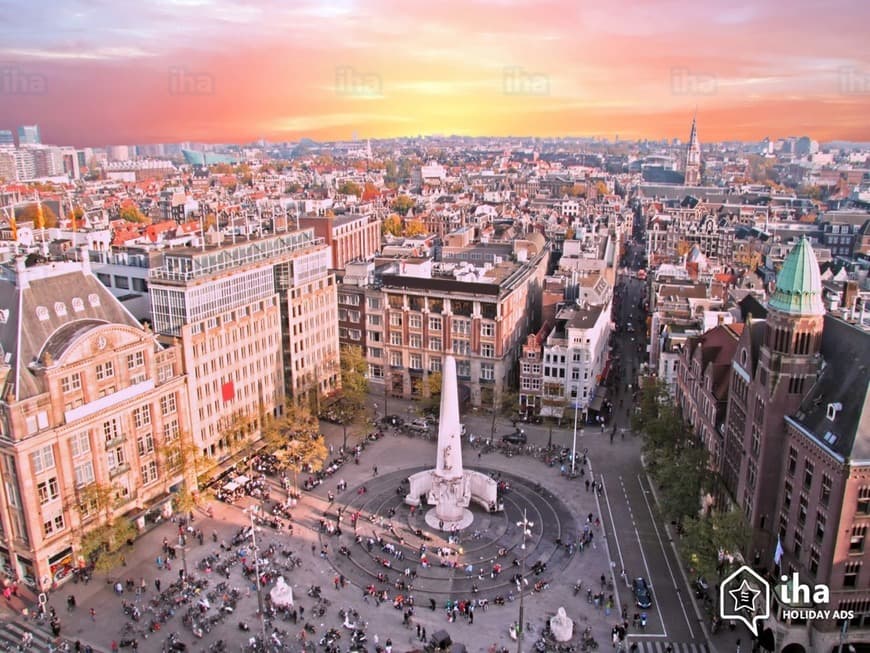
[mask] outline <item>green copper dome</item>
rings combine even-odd
[[[821,275],[816,257],[807,239],[803,236],[786,258],[782,268],[777,277],[775,290],[769,302],[769,308],[781,312],[796,315],[821,315],[825,312],[822,300]]]

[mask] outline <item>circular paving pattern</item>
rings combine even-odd
[[[569,550],[559,542],[574,541],[578,531],[577,522],[566,506],[547,489],[518,476],[503,472],[491,472],[510,488],[500,493],[504,507],[503,512],[491,513],[472,505],[474,519],[470,526],[458,532],[459,541],[450,542],[450,535],[429,527],[425,520],[426,507],[412,511],[404,502],[409,475],[427,468],[420,467],[378,476],[337,496],[324,520],[341,529],[341,535],[320,534],[321,544],[328,545],[329,559],[336,572],[358,588],[375,587],[378,591],[387,590],[390,600],[400,594],[413,593],[417,603],[431,598],[442,604],[445,600],[471,597],[475,585],[477,598],[506,597],[517,589],[515,579],[524,561],[529,590],[539,581],[552,582],[571,561]],[[524,514],[532,525],[523,550],[521,522]],[[411,592],[396,586],[396,581],[412,582]],[[421,549],[424,545],[429,567],[422,564]],[[536,573],[533,568],[538,562],[547,568]],[[416,573],[415,579],[405,575],[405,568]],[[491,470],[476,468],[489,475]],[[386,577],[379,582],[379,573]],[[492,573],[497,564],[501,569]],[[354,527],[352,516],[357,515]]]

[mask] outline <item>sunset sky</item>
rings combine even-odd
[[[866,39],[870,2],[858,0],[752,0],[608,0],[600,3],[587,0],[436,0],[148,0],[136,3],[125,0],[13,0],[2,3],[3,39],[0,43],[0,128],[40,123],[44,142],[81,146],[178,141],[242,142],[262,137],[270,140],[374,138],[424,134],[574,136],[596,135],[611,138],[685,138],[696,106],[701,140],[776,138],[791,135],[870,141],[870,51]]]

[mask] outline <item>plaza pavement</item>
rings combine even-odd
[[[389,435],[364,449],[360,465],[348,464],[314,491],[305,493],[293,512],[295,528],[293,537],[264,528],[258,531],[259,546],[286,545],[302,557],[304,563],[287,577],[297,603],[310,608],[314,601],[305,595],[309,585],[319,585],[332,604],[324,617],[313,621],[319,637],[329,627],[341,628],[338,612],[339,607],[354,607],[368,623],[368,650],[374,650],[375,633],[383,646],[389,637],[396,652],[423,648],[416,638],[416,630],[402,627],[402,612],[385,603],[378,608],[361,600],[361,588],[350,587],[336,591],[332,583],[334,572],[328,561],[312,554],[311,544],[317,540],[316,526],[327,504],[326,495],[343,478],[350,490],[371,478],[373,464],[382,474],[435,461],[435,442]],[[182,558],[176,558],[171,571],[158,571],[155,562],[164,537],[176,542],[178,526],[167,521],[141,536],[126,556],[127,565],[107,575],[99,574],[88,584],[68,582],[49,595],[49,604],[54,606],[61,618],[61,637],[90,645],[96,651],[109,651],[113,640],[121,640],[121,627],[126,620],[111,584],[116,580],[146,578],[147,600],[154,596],[154,578],[161,578],[164,588],[177,579]],[[609,559],[599,529],[595,547],[576,554],[560,578],[554,578],[549,590],[525,597],[525,620],[533,626],[522,647],[529,651],[545,622],[562,605],[575,623],[575,635],[589,625],[600,644],[609,647],[610,629],[618,615],[617,610],[608,617],[586,601],[584,594],[573,597],[573,584],[581,578],[585,587],[604,573],[610,575]],[[433,613],[426,605],[418,605],[414,620],[425,627],[429,636],[437,630],[446,630],[454,641],[464,643],[469,651],[485,651],[495,644],[513,649],[517,643],[509,638],[508,627],[517,620],[518,600],[501,607],[490,604],[488,611],[476,611],[473,626],[460,617],[456,623],[449,623],[441,606]],[[600,515],[594,494],[585,492],[579,480],[562,479],[557,468],[550,468],[534,458],[523,456],[506,457],[494,451],[477,460],[477,452],[465,447],[464,454],[468,463],[505,471],[535,480],[561,498],[574,512],[580,524],[589,512]],[[254,632],[259,629],[256,594],[235,566],[230,584],[241,588],[244,594],[237,612],[201,640],[196,640],[177,615],[163,629],[140,642],[139,651],[159,651],[169,632],[177,632],[197,652],[221,637],[235,650],[252,634],[239,631],[236,624],[244,619]],[[189,537],[186,562],[191,573],[200,576],[195,563],[218,548],[212,541],[212,533],[216,531],[219,539],[229,541],[238,528],[250,522],[240,507],[215,502],[213,519],[198,511],[193,525],[205,533],[204,545]],[[327,441],[337,448],[341,443],[340,430],[325,426]],[[278,620],[275,625],[295,635],[302,627]],[[72,614],[66,611],[66,597],[74,593],[78,606]],[[89,615],[90,607],[95,609],[95,619]],[[293,641],[293,650],[299,650],[299,642]],[[346,634],[340,644],[346,650]],[[122,598],[135,599],[130,592]],[[239,503],[249,505],[250,498]]]

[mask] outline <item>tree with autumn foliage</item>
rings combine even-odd
[[[71,229],[77,229],[82,225],[81,221],[84,215],[84,210],[80,207],[76,207],[71,210],[67,212],[67,219],[69,222]]]
[[[39,218],[40,209],[39,204],[34,202],[25,206],[21,209],[17,211],[16,219],[19,224],[23,222],[33,222],[35,228],[52,228],[57,226],[57,217],[53,210],[43,202],[41,207],[42,215],[42,225]]]
[[[366,182],[364,188],[363,192],[361,197],[362,201],[370,201],[376,199],[381,195],[377,187],[371,182]]]
[[[294,472],[294,486],[298,488],[298,473],[304,469],[319,471],[328,457],[328,451],[323,437],[319,430],[319,422],[306,405],[298,405],[288,398],[285,411],[282,416],[265,420],[263,430],[263,438],[269,446],[281,466]]]
[[[405,222],[404,235],[408,237],[416,237],[426,235],[426,228],[424,222],[420,219],[412,219]]]
[[[119,218],[132,223],[145,223],[149,220],[136,205],[130,204],[120,208]]]
[[[395,214],[391,214],[383,221],[382,228],[383,235],[400,236],[402,233],[403,226],[401,217]]]

